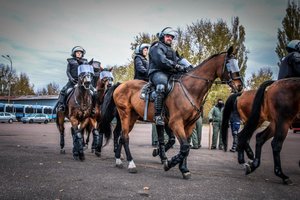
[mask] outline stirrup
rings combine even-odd
[[[164,126],[165,125],[163,117],[160,115],[159,116],[155,116],[154,119],[154,120],[156,124],[157,125]]]

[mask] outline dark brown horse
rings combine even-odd
[[[288,79],[283,79],[275,82],[273,81],[267,81],[262,84],[258,90],[247,91],[243,92],[236,100],[237,95],[235,94],[229,97],[225,105],[223,116],[222,132],[223,136],[223,140],[227,145],[227,135],[228,121],[235,99],[239,114],[240,114],[242,121],[246,122],[245,126],[239,134],[238,153],[238,160],[240,164],[245,163],[244,156],[244,150],[252,161],[245,164],[246,168],[246,174],[250,173],[260,166],[262,145],[269,139],[273,137],[272,144],[274,163],[274,169],[275,175],[281,178],[284,184],[290,184],[293,182],[282,172],[280,154],[282,146],[288,132],[289,127],[296,118],[298,113],[300,112],[300,78],[290,78]],[[249,142],[254,132],[264,121],[268,121],[270,124],[263,130],[256,134],[256,141],[255,156],[254,156],[250,147]]]
[[[166,124],[172,131],[180,142],[180,152],[170,160],[168,162],[165,152],[164,146],[160,144],[159,148],[161,161],[164,163],[164,169],[166,171],[178,164],[184,178],[190,178],[191,175],[187,167],[187,162],[186,162],[190,147],[188,141],[192,133],[196,121],[200,115],[200,107],[205,96],[212,85],[215,79],[219,77],[223,82],[229,84],[233,90],[240,90],[244,87],[239,76],[239,71],[236,60],[233,56],[233,49],[232,47],[226,52],[221,53],[212,56],[201,64],[190,71],[186,73],[176,75],[171,78],[174,82],[174,86],[172,90],[165,100],[166,112]],[[116,107],[121,121],[121,126],[117,124],[122,129],[120,138],[115,152],[116,162],[116,166],[122,166],[120,155],[122,145],[124,145],[125,152],[129,163],[128,168],[129,172],[136,172],[136,167],[130,152],[129,145],[129,133],[137,120],[142,118],[144,114],[144,110],[145,102],[140,97],[141,90],[146,82],[138,80],[131,80],[115,86],[110,89],[105,97],[103,105],[104,112],[102,116],[106,119],[112,119],[108,116],[113,114],[112,110]],[[146,119],[153,122],[154,110],[154,106],[151,102],[149,105],[149,111]],[[163,135],[163,131],[158,129],[158,136]],[[110,125],[106,123],[103,123],[104,126]]]
[[[94,86],[96,89],[96,95],[94,101],[94,105],[95,113],[90,117],[94,119],[90,121],[90,125],[89,129],[93,130],[88,130],[86,142],[87,147],[88,145],[90,134],[92,131],[93,133],[92,153],[95,152],[98,157],[101,153],[101,149],[103,141],[103,133],[98,131],[100,127],[99,128],[101,121],[101,106],[103,102],[104,96],[106,92],[113,84],[113,79],[112,69],[114,68],[106,69],[108,68],[103,68],[99,65],[99,75],[97,79],[96,85]],[[95,141],[99,140],[99,142],[98,143]],[[93,129],[92,129],[92,127],[97,127]],[[106,138],[110,136],[105,136]],[[99,144],[99,146],[95,145]]]
[[[59,130],[60,134],[60,139],[61,153],[65,153],[64,146],[65,146],[64,135],[65,128],[64,127],[64,120],[66,116],[71,122],[71,131],[73,139],[73,156],[75,160],[84,160],[84,155],[83,148],[84,144],[83,139],[83,133],[89,124],[93,124],[94,125],[98,123],[94,120],[96,119],[91,118],[91,113],[93,108],[92,101],[92,95],[90,90],[90,86],[92,78],[93,70],[92,66],[88,64],[78,66],[78,74],[79,72],[78,82],[73,91],[68,99],[67,105],[67,109],[64,111],[58,111],[57,114],[56,124]],[[99,144],[97,139],[96,146],[100,145]],[[94,126],[94,130],[98,127]]]

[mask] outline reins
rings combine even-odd
[[[216,81],[204,78],[194,75],[187,73],[183,74],[181,74],[178,79],[174,79],[174,81],[178,82],[185,96],[188,100],[193,108],[197,111],[197,116],[200,115],[201,111],[201,106],[205,103],[208,96],[209,92],[211,88],[208,88],[208,84],[228,84],[233,80],[226,81],[222,80],[220,81]],[[193,99],[184,85],[183,86],[182,79],[184,76],[188,76],[196,79],[205,81],[207,86],[207,91],[203,100],[202,103],[198,109],[197,105],[194,103]],[[226,60],[225,58],[224,61],[223,68],[222,70],[223,74],[225,70]],[[219,54],[217,55],[219,55],[227,52],[223,52]],[[210,60],[209,58],[205,63]],[[202,64],[198,66],[198,67],[202,66]],[[215,57],[216,56],[212,56],[211,58]]]

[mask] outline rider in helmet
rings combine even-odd
[[[278,76],[278,80],[280,79],[292,77],[300,77],[300,40],[291,40],[287,45],[286,49],[288,53],[288,55],[281,60],[279,72]]]
[[[176,32],[170,27],[165,27],[161,32],[157,34],[159,41],[154,42],[151,46],[149,52],[149,70],[148,75],[151,82],[155,85],[156,89],[155,110],[155,115],[154,120],[157,125],[164,126],[164,119],[162,115],[163,103],[167,87],[168,81],[171,75],[180,72],[185,72],[191,65],[187,60],[179,57],[177,51],[173,50],[171,46],[174,38],[175,38]]]
[[[148,71],[149,63],[147,59],[148,51],[148,49],[150,45],[146,43],[141,43],[143,44],[138,45],[135,50],[134,65],[134,79],[136,79],[143,80],[148,82],[149,78],[148,77]]]
[[[72,58],[68,58],[67,61],[68,63],[66,72],[69,79],[67,84],[63,87],[60,93],[58,101],[58,107],[57,105],[58,111],[64,111],[65,109],[65,101],[66,93],[69,88],[72,88],[77,84],[78,80],[78,66],[82,64],[87,63],[87,59],[83,58],[86,52],[81,46],[76,46],[71,50],[71,54]]]

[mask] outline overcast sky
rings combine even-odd
[[[277,31],[281,26],[288,0],[155,0],[141,0],[137,1],[131,0],[51,0],[0,0],[0,55],[10,55],[13,61],[13,68],[19,72],[26,72],[32,82],[35,86],[35,90],[41,88],[53,81],[59,84],[61,89],[67,82],[66,70],[67,59],[73,46],[80,45],[86,49],[87,53],[85,57],[89,59],[93,58],[102,62],[103,66],[110,65],[123,65],[129,63],[132,53],[130,49],[130,43],[134,41],[134,37],[142,32],[155,34],[167,26],[184,28],[198,20],[205,19],[215,22],[220,18],[230,24],[231,18],[238,15],[240,22],[246,29],[246,46],[250,51],[246,78],[262,67],[270,67],[273,71],[276,79],[278,71],[277,65],[278,59],[275,52],[277,40]],[[0,63],[9,64],[7,60],[1,57]]]

